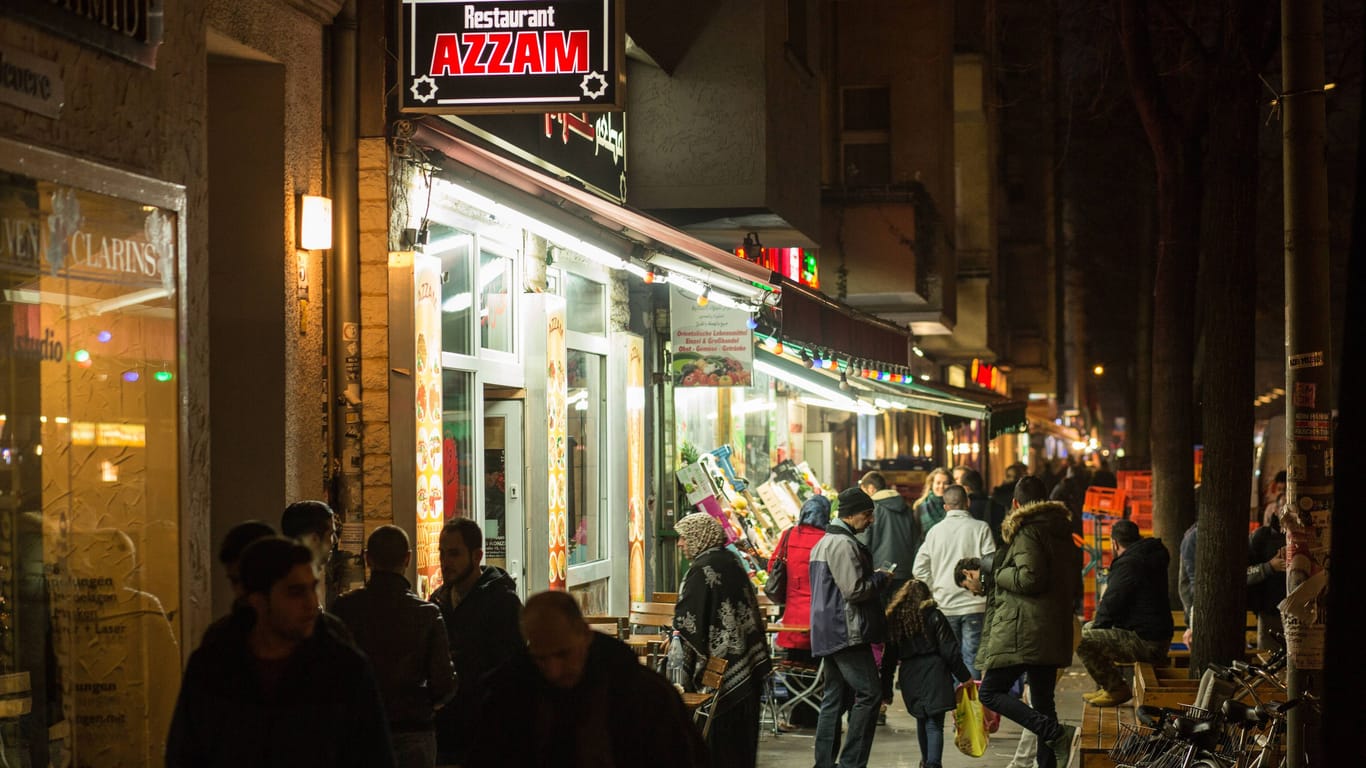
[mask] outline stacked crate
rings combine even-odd
[[[1153,528],[1152,513],[1152,494],[1151,490],[1152,476],[1151,471],[1122,471],[1117,474],[1120,486],[1128,499],[1128,518],[1138,526],[1142,535],[1151,537]]]
[[[1083,506],[1086,541],[1082,544],[1095,566],[1088,569],[1084,578],[1083,617],[1089,621],[1094,614],[1094,607],[1103,592],[1106,574],[1112,557],[1112,550],[1109,531],[1112,523],[1124,515],[1125,497],[1123,490],[1093,486],[1086,490]]]

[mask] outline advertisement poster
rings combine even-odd
[[[627,431],[627,464],[628,538],[629,558],[628,575],[630,599],[636,601],[646,601],[646,566],[644,552],[645,526],[645,449],[644,410],[645,400],[643,338],[631,335],[627,341],[626,392]]]
[[[670,303],[673,354],[671,372],[674,385],[684,387],[711,387],[750,386],[753,370],[753,337],[748,325],[749,314],[744,311],[722,306],[715,302],[702,303],[677,288],[671,288]]]
[[[566,342],[565,311],[561,303],[547,310],[546,374],[547,426],[548,454],[549,588],[562,590],[567,587],[568,533],[567,398]]]
[[[414,312],[415,354],[414,368],[415,400],[416,535],[413,544],[416,559],[417,591],[424,599],[440,585],[439,538],[444,521],[443,427],[442,420],[443,407],[441,353],[441,263],[438,257],[416,254],[413,262],[415,308]]]

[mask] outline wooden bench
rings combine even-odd
[[[675,604],[654,602],[632,602],[630,607],[629,622],[632,627],[642,627],[653,628],[657,633],[666,634],[672,632]]]
[[[630,634],[630,622],[628,617],[604,616],[585,616],[584,620],[592,630],[623,639]]]
[[[1188,669],[1183,668],[1155,666],[1147,663],[1136,663],[1134,667],[1134,707],[1148,705],[1174,709],[1184,705],[1194,705],[1198,696],[1200,680],[1188,678]],[[1263,701],[1284,701],[1284,693],[1268,683],[1262,683],[1256,687],[1257,696]],[[1245,694],[1242,700],[1250,701]]]
[[[1071,764],[1077,768],[1115,768],[1116,764],[1109,756],[1109,752],[1119,735],[1121,724],[1135,725],[1135,709],[1130,703],[1115,707],[1103,707],[1085,706],[1078,741],[1078,754]]]
[[[1184,640],[1184,632],[1187,627],[1183,610],[1173,610],[1171,613],[1174,627],[1171,645],[1168,654],[1168,666],[1189,667],[1190,651]],[[1248,648],[1255,649],[1258,641],[1257,626],[1257,614],[1249,610],[1246,614],[1245,639]]]

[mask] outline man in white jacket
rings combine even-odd
[[[971,516],[968,510],[968,496],[963,486],[951,485],[942,493],[947,516],[929,531],[916,557],[913,568],[914,577],[930,585],[935,600],[958,637],[963,661],[976,679],[981,676],[973,663],[980,643],[987,600],[962,588],[954,580],[954,567],[962,558],[984,558],[995,552],[995,544],[988,524]]]

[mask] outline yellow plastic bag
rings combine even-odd
[[[954,713],[955,733],[954,744],[963,754],[973,757],[981,757],[986,751],[989,740],[989,734],[985,723],[984,708],[978,696],[978,687],[976,681],[970,681],[958,686],[956,692],[956,707]]]

